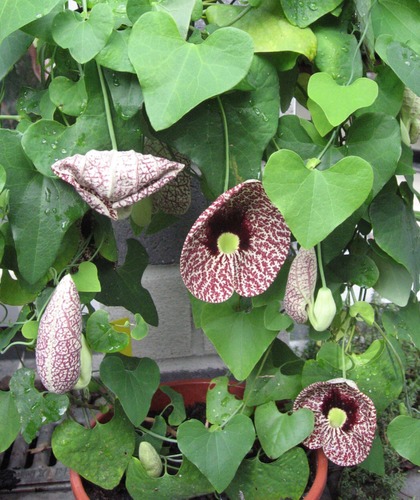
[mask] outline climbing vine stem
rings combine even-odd
[[[101,66],[97,63],[96,63],[102,91],[105,109],[107,124],[108,129],[112,147],[113,150],[118,150],[118,148],[114,129],[109,101],[107,90]]]
[[[223,127],[225,143],[225,172],[224,187],[224,191],[227,191],[229,184],[229,174],[230,164],[229,141],[229,137],[227,121],[225,112],[223,104],[221,100],[220,96],[217,96],[217,100],[220,110],[222,118]]]

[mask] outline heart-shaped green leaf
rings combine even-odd
[[[206,398],[206,412],[207,420],[212,424],[222,425],[229,417],[231,415],[236,413],[243,403],[241,400],[239,400],[232,394],[228,391],[229,379],[226,377],[218,377],[212,380],[212,385],[209,387]]]
[[[369,106],[373,103],[378,94],[378,86],[373,80],[366,78],[359,78],[350,85],[339,85],[330,74],[324,72],[320,72],[312,75],[308,83],[308,96],[313,101],[321,108],[330,124],[334,126],[337,126],[344,122],[352,113],[358,109]]]
[[[131,358],[119,355],[111,355],[105,357],[100,366],[100,376],[103,381],[116,395],[119,399],[128,417],[134,425],[140,425],[146,417],[149,410],[152,398],[158,387],[160,378],[159,369],[156,363],[152,360],[148,358]]]
[[[226,117],[229,139],[230,187],[245,179],[257,178],[265,149],[277,128],[279,111],[279,99],[277,69],[268,61],[259,56],[255,56],[246,79],[254,86],[256,90],[231,93],[222,96],[221,101]],[[161,133],[162,139],[190,158],[201,169],[210,197],[215,198],[224,191],[224,170],[226,163],[225,132],[221,119],[221,109],[219,103],[213,99],[202,104],[189,113],[175,125]],[[206,142],[201,141],[203,127],[206,127]],[[210,149],[207,144],[213,144]]]
[[[387,435],[391,444],[400,455],[417,465],[420,466],[420,420],[409,416],[401,415],[392,420],[387,429]]]
[[[223,491],[229,484],[233,478],[241,462],[253,445],[255,437],[254,427],[250,418],[244,415],[235,415],[223,429],[213,427],[208,429],[199,421],[193,419],[185,422],[178,428],[178,443],[181,450],[190,461],[195,464],[213,485],[218,492]]]
[[[272,154],[265,168],[263,182],[267,194],[274,205],[278,207],[295,237],[304,248],[312,247],[321,241],[354,212],[365,200],[369,194],[373,181],[372,167],[364,160],[356,156],[344,158],[328,169],[322,171],[306,168],[301,158],[296,153],[286,150],[282,150]]]
[[[86,329],[86,335],[88,343],[93,350],[104,353],[114,353],[123,350],[129,343],[129,336],[125,333],[117,331],[109,322],[109,314],[106,310],[99,309],[92,313],[87,320]]]
[[[280,413],[277,408],[275,402],[271,401],[257,407],[255,413],[255,424],[258,436],[262,447],[267,455],[271,458],[275,459],[279,457],[284,453],[300,443],[313,432],[314,424],[314,417],[313,412],[305,408],[302,408],[292,414]]]
[[[309,468],[308,461],[305,450],[301,446],[288,451],[275,461],[268,463],[261,462],[259,458],[245,459],[241,464],[233,480],[226,491],[229,498],[236,499],[242,498],[249,499],[286,499],[299,500],[302,496],[304,492],[308,481],[309,473]]]
[[[86,261],[79,264],[77,273],[73,274],[72,277],[73,280],[76,285],[78,292],[98,292],[102,289],[98,278],[98,273],[97,268],[95,264],[91,262]]]
[[[133,427],[122,411],[118,403],[115,408],[115,414],[109,422],[104,424],[97,423],[92,429],[87,429],[79,424],[72,420],[66,420],[55,428],[52,438],[52,446],[54,454],[62,463],[90,481],[106,489],[111,489],[118,485],[131,459],[135,445],[135,436]]]
[[[216,31],[202,43],[197,45],[185,41],[179,33],[176,23],[170,15],[162,12],[149,12],[140,17],[133,27],[129,43],[129,56],[139,78],[143,92],[148,116],[155,130],[161,130],[175,123],[190,110],[203,101],[231,89],[245,77],[252,62],[253,44],[249,35],[235,28],[225,28]]]
[[[184,40],[187,36],[192,13],[196,0],[177,0],[177,2],[173,2],[172,0],[161,0],[157,1],[151,0],[129,0],[127,3],[127,14],[130,20],[134,24],[140,16],[150,11],[165,12],[171,15],[177,24],[179,31]]]
[[[69,10],[59,13],[54,19],[52,29],[53,38],[59,46],[69,49],[71,54],[75,60],[82,64],[87,62],[94,58],[105,46],[112,32],[114,24],[112,11],[108,4],[101,3],[94,5],[87,18],[78,12]]]
[[[63,76],[58,76],[52,80],[48,90],[49,90],[49,96],[52,102],[64,113],[71,116],[78,116],[86,109],[87,103],[87,95],[84,78],[82,78],[75,82]]]
[[[221,357],[237,380],[244,380],[250,373],[262,355],[277,335],[276,331],[267,330],[264,326],[264,308],[257,308],[249,312],[239,312],[235,310],[235,298],[220,304],[204,304],[201,318],[203,330],[215,347]]]

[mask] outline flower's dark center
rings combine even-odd
[[[245,212],[239,209],[227,209],[217,211],[207,222],[205,243],[212,255],[217,255],[220,253],[231,254],[238,250],[248,250],[250,243],[250,225],[247,219]]]
[[[355,398],[353,398],[344,393],[337,387],[332,387],[328,395],[325,396],[321,409],[323,415],[327,418],[333,427],[340,427],[344,431],[350,431],[357,422],[358,418],[358,408],[359,406]]]

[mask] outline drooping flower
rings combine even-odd
[[[308,318],[307,307],[313,299],[317,277],[317,262],[314,248],[306,249],[301,247],[298,252],[291,265],[288,276],[283,304],[286,313],[297,323],[305,323]]]
[[[94,209],[100,213],[116,220],[119,216],[118,211],[129,213],[127,209],[140,200],[153,194],[175,178],[184,167],[184,164],[150,155],[145,155],[131,151],[100,151],[92,150],[83,155],[77,154],[71,157],[65,158],[54,163],[51,168],[56,175],[73,186],[84,200]]]
[[[60,282],[54,292],[40,320],[36,349],[36,365],[37,371],[44,386],[50,391],[56,393],[64,393],[74,388],[79,379],[81,370],[82,326],[81,302],[75,285],[70,275],[66,275]]]
[[[376,428],[376,409],[371,399],[359,390],[353,381],[345,379],[333,379],[328,381],[314,383],[305,388],[297,397],[293,406],[294,411],[304,407],[313,411],[315,416],[315,425],[313,433],[302,442],[310,449],[322,448],[328,459],[339,466],[353,466],[363,461],[369,455]]]
[[[226,301],[235,291],[242,296],[251,297],[262,293],[270,286],[287,257],[290,243],[290,232],[281,214],[268,198],[260,181],[250,180],[238,185],[219,196],[199,217],[192,227],[184,243],[180,263],[181,275],[188,290],[200,300],[215,303]]]

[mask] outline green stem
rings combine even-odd
[[[342,347],[341,351],[342,357],[342,375],[345,380],[346,378],[346,372],[345,353],[345,339],[344,336],[341,343]]]
[[[112,119],[111,112],[108,95],[106,86],[103,75],[101,66],[97,63],[96,63],[101,86],[102,93],[104,102],[105,110],[106,117],[108,129],[113,150],[118,150],[118,148],[114,129]]]
[[[317,246],[317,255],[318,267],[320,275],[322,286],[325,287],[327,286],[323,267],[321,251],[321,243],[318,243]]]
[[[29,347],[31,347],[35,345],[35,340],[31,340],[33,341],[27,342],[20,341],[11,343],[6,347],[2,350],[1,349],[0,354],[3,354],[12,347],[14,346],[21,345]]]
[[[165,436],[160,435],[140,425],[137,427],[143,432],[150,435],[151,436],[166,442],[177,443],[177,440],[172,438],[169,438]]]
[[[272,349],[273,343],[272,343],[266,351],[263,356],[257,372],[252,384],[250,386],[250,390],[248,391],[248,395],[246,399],[243,402],[242,412],[243,412],[252,393],[253,389],[253,387],[260,376],[268,357]]]
[[[14,120],[19,121],[23,118],[19,115],[0,115],[0,120]]]
[[[317,157],[320,161],[326,152],[330,147],[335,140],[336,137],[338,132],[338,128],[336,128],[332,134],[328,142],[325,146],[324,148],[321,152]]]
[[[271,140],[275,147],[278,151],[281,149],[279,145],[277,143],[275,138],[273,137]]]
[[[227,24],[223,25],[223,27],[226,27],[231,26],[248,13],[253,7],[252,5],[249,5],[243,9],[234,19]]]
[[[221,113],[223,126],[225,143],[225,158],[226,156],[225,169],[224,191],[227,191],[229,186],[229,177],[230,163],[229,142],[229,138],[227,122],[225,111],[220,96],[217,96],[217,100]]]

